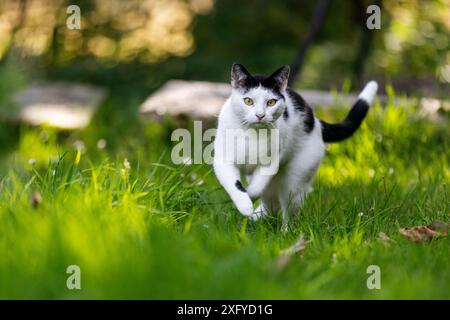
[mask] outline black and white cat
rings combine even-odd
[[[367,84],[344,120],[336,124],[330,124],[316,118],[311,108],[298,93],[287,87],[289,72],[289,66],[283,66],[269,76],[251,75],[241,64],[233,64],[231,72],[232,93],[223,106],[219,116],[217,133],[214,146],[214,171],[220,183],[225,189],[241,214],[255,220],[269,213],[281,209],[283,220],[286,224],[289,216],[298,211],[306,195],[311,189],[311,183],[325,152],[325,142],[337,142],[350,137],[359,128],[377,92],[377,83],[372,81]],[[226,153],[228,149],[225,145],[231,142],[225,138],[228,131],[237,129],[261,131],[265,130],[271,132],[276,128],[278,141],[277,171],[266,170],[268,164],[242,162],[242,159],[249,159],[252,147],[259,144],[260,135],[246,135],[245,143],[237,143],[237,157],[229,157]],[[252,200],[261,199],[261,204],[255,210]],[[241,174],[246,176],[248,185],[245,189],[241,179]]]

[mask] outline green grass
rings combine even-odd
[[[346,142],[329,146],[327,155],[315,180],[314,189],[299,214],[293,218],[288,233],[281,233],[281,219],[278,214],[253,224],[240,216],[216,180],[208,165],[175,166],[170,163],[170,125],[139,123],[133,113],[121,112],[128,99],[113,97],[106,102],[90,126],[79,132],[63,133],[47,128],[21,128],[13,131],[14,147],[8,148],[0,163],[0,298],[100,299],[107,298],[187,298],[251,298],[297,299],[312,298],[450,298],[450,238],[440,238],[427,243],[410,243],[398,234],[399,227],[427,224],[434,220],[449,221],[449,122],[437,124],[418,117],[414,106],[372,108],[360,131]],[[274,266],[281,250],[292,245],[301,233],[311,240],[301,257],[296,255],[284,270]],[[81,267],[81,290],[68,290],[66,268],[74,264]],[[368,265],[378,265],[381,269],[381,290],[367,290]],[[338,120],[346,111],[327,111],[319,114],[328,120]],[[378,240],[378,232],[385,232],[393,241],[388,247]],[[87,151],[79,154],[72,145],[77,140],[83,141]],[[33,206],[30,199],[38,191],[43,198],[38,206]],[[96,144],[101,137],[107,141],[106,149],[97,149]],[[29,165],[29,159],[35,159],[35,165]],[[131,111],[139,104],[133,101]]]

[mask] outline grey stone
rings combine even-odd
[[[82,128],[88,125],[94,113],[106,95],[106,90],[90,85],[70,83],[42,83],[34,83],[30,86],[14,95],[12,99],[13,103],[17,108],[16,116],[22,121],[34,125],[47,125],[67,129],[73,129]]]

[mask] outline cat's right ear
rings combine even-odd
[[[241,88],[245,86],[248,80],[251,76],[250,74],[243,65],[234,63],[232,66],[231,71],[231,84],[233,88]]]
[[[273,73],[270,77],[274,79],[282,90],[284,90],[287,88],[290,70],[290,68],[288,65],[284,65],[286,66],[281,67]]]

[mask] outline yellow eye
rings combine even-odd
[[[275,99],[271,99],[267,101],[267,106],[274,106],[276,104],[277,100]]]
[[[245,99],[244,97],[244,103],[249,106],[253,105],[254,102],[253,101],[251,98],[246,97]]]

